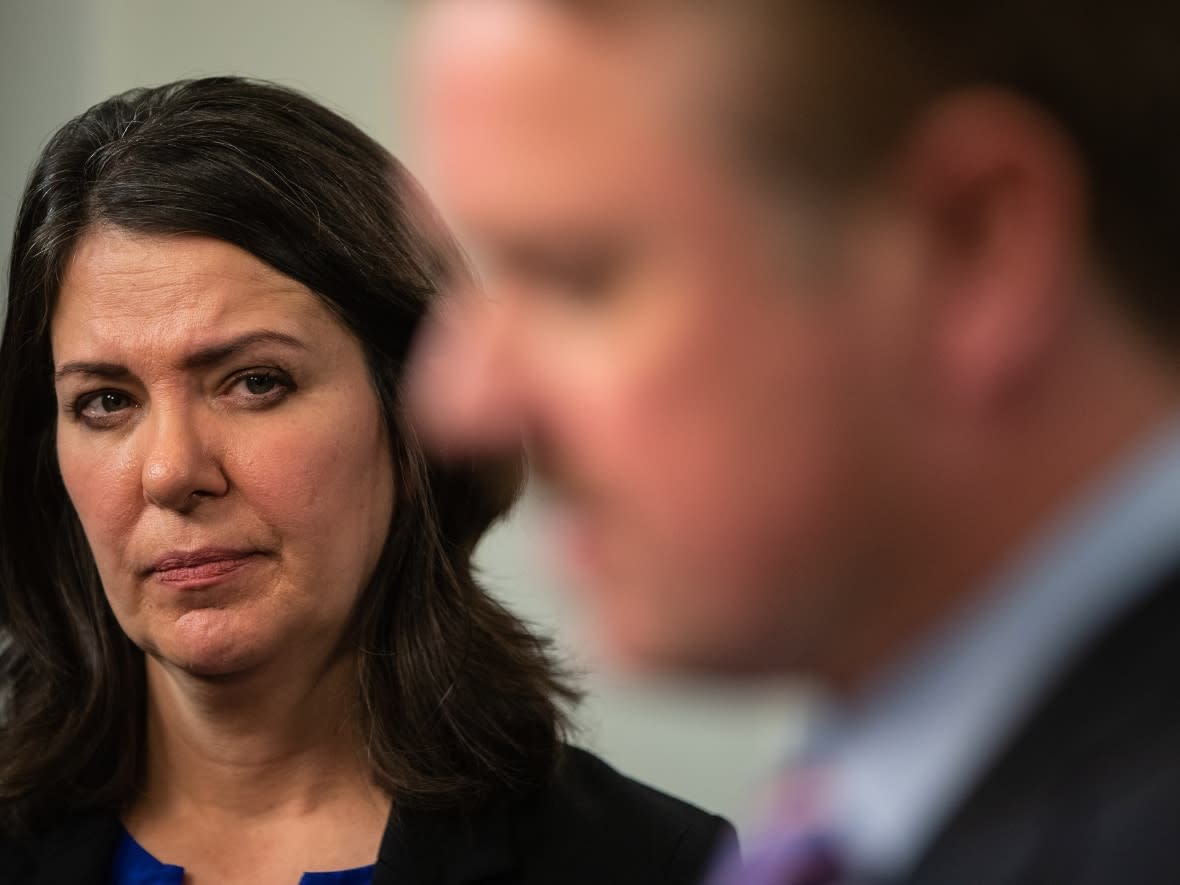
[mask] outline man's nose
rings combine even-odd
[[[519,447],[524,436],[527,379],[521,371],[520,335],[507,304],[489,299],[476,291],[451,294],[428,319],[412,355],[407,386],[407,398],[411,418],[425,445],[442,455],[460,455],[490,453]]]

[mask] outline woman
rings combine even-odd
[[[520,465],[430,464],[402,419],[398,384],[412,336],[431,298],[462,264],[407,174],[382,148],[339,117],[289,89],[235,78],[213,78],[130,92],[101,103],[65,126],[46,147],[24,195],[12,251],[7,324],[0,348],[0,517],[0,882],[230,883],[695,882],[726,823],[627,780],[590,755],[563,745],[564,709],[574,698],[541,641],[476,585],[469,557],[481,534],[512,503]]]

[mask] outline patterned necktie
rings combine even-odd
[[[843,885],[846,881],[837,846],[820,824],[818,811],[823,782],[814,772],[796,770],[781,787],[778,798],[764,827],[744,852],[744,859],[734,855],[723,858],[706,885]]]
[[[736,858],[726,859],[708,880],[708,885],[842,885],[845,881],[838,853],[830,840],[819,834],[787,834],[771,844],[759,844],[750,851],[744,861]]]

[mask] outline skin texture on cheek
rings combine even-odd
[[[579,395],[547,398],[552,447],[549,460],[567,492],[566,506],[584,520],[582,583],[620,656],[650,663],[695,652],[711,659],[722,646],[734,647],[765,631],[794,583],[809,584],[801,568],[804,550],[818,560],[822,544],[830,548],[841,495],[834,481],[845,440],[839,436],[842,407],[830,342],[836,319],[756,274],[742,271],[740,244],[725,244],[723,230],[709,230],[693,261],[670,271],[661,285],[646,280],[643,307],[634,309],[608,358],[604,349],[580,370],[567,362],[561,385]]]

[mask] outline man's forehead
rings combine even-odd
[[[426,184],[436,194],[444,211],[455,210],[464,217],[507,205],[519,211],[531,209],[544,216],[559,206],[581,214],[609,201],[611,187],[627,188],[636,163],[650,164],[657,148],[650,118],[642,112],[617,51],[599,51],[594,34],[539,4],[494,1],[442,0],[427,23],[419,47],[414,115],[421,150],[418,164]]]
[[[429,6],[420,26],[415,68],[423,98],[439,93],[452,102],[459,102],[463,113],[492,112],[551,109],[572,92],[582,102],[608,95],[620,86],[619,43],[599,30],[582,27],[577,19],[545,3],[521,2],[517,0],[442,0]]]
[[[751,43],[752,22],[746,15],[730,14],[714,3],[636,3],[636,14],[618,16],[610,24],[568,8],[568,4],[543,0],[441,0],[429,6],[417,45],[420,97],[439,95],[468,114],[567,110],[573,103],[584,116],[609,109],[646,116],[669,117],[671,113],[734,99]]]

